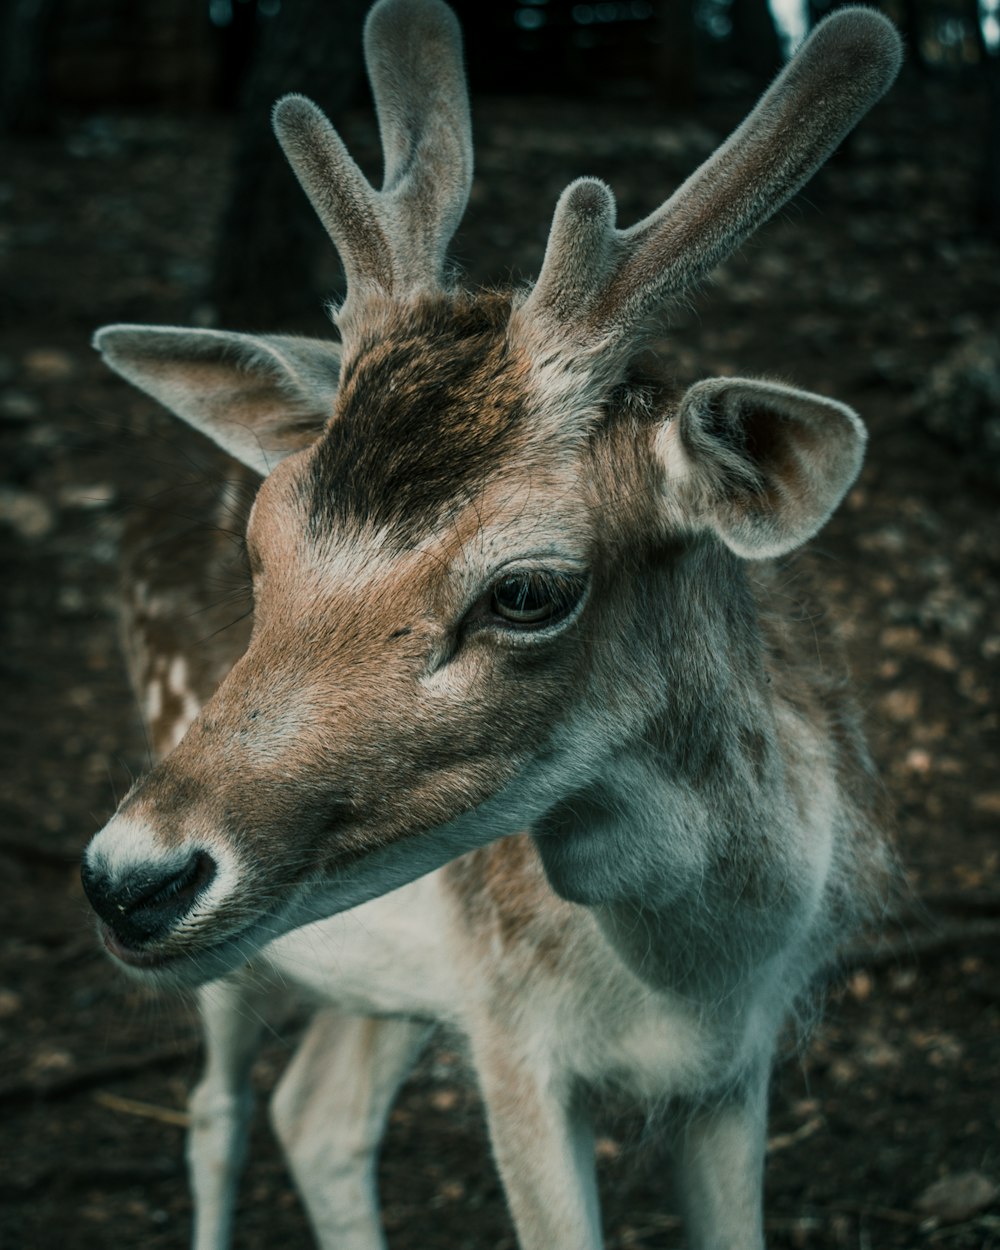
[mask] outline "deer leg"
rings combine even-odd
[[[314,1018],[276,1091],[271,1105],[272,1121],[309,1214],[318,1241],[323,1250],[382,1250],[385,1244],[381,1226],[376,1185],[377,1151],[391,1104],[430,1032],[428,1024],[408,1020],[344,1017],[326,1009]]]
[[[260,1012],[265,994],[249,978],[235,976],[206,985],[197,993],[207,1052],[203,1076],[189,1098],[190,1126],[187,1142],[187,1160],[194,1207],[193,1250],[226,1250],[230,1243],[237,1188],[245,1158],[254,1098],[249,1078],[257,1052],[264,1020]]]
[[[522,1250],[600,1250],[602,1242],[594,1160],[594,1138],[591,1124],[564,1081],[512,1059],[511,1051],[501,1053],[492,1045],[486,1054],[475,1054],[493,1150]],[[494,1038],[501,1034],[499,1025],[490,1030]]]
[[[763,1181],[767,1118],[767,1093],[769,1069],[765,1064],[740,1090],[715,1105],[681,1109],[674,1131],[674,1161],[676,1185],[684,1206],[686,1229],[691,1250],[763,1250]]]

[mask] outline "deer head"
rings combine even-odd
[[[532,824],[605,767],[672,694],[671,646],[682,631],[712,631],[695,592],[665,603],[664,578],[724,580],[736,562],[784,554],[821,527],[857,474],[865,436],[859,419],[844,405],[777,384],[739,379],[704,380],[678,399],[638,366],[651,323],[798,190],[895,77],[901,52],[895,30],[873,10],[845,9],[824,21],[733,136],[652,215],[619,231],[611,191],[593,178],[575,181],[559,199],[539,279],[530,290],[469,295],[451,285],[444,253],[467,200],[473,159],[457,22],[441,0],[379,0],[369,17],[364,40],[386,161],[382,190],[370,186],[317,106],[296,95],[279,101],[273,117],[279,142],[344,261],[348,298],[335,316],[340,342],[118,324],[99,331],[95,343],[111,367],[263,475],[246,536],[254,584],[253,639],[175,750],[133,789],[87,851],[83,877],[112,954],[139,973],[192,983],[226,971],[279,932],[392,890],[477,845]],[[571,858],[547,861],[557,888],[585,897],[615,889]]]

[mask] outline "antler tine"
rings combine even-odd
[[[472,175],[472,140],[459,25],[443,0],[380,0],[370,12],[365,29],[366,62],[376,105],[385,160],[383,187],[377,192],[363,175],[330,122],[313,102],[297,94],[284,97],[274,106],[273,123],[276,135],[306,194],[341,255],[347,277],[350,306],[372,288],[396,295],[440,288],[445,251],[467,203]],[[338,318],[342,327],[351,317],[346,303]]]
[[[394,277],[391,251],[380,209],[379,198],[347,151],[339,135],[317,105],[305,97],[293,94],[281,98],[274,107],[272,121],[277,138],[303,189],[341,256],[350,290],[371,284],[391,291]]]
[[[603,185],[587,178],[570,185],[558,204],[539,279],[521,314],[554,320],[582,339],[620,338],[647,316],[658,302],[692,287],[785,203],[802,186],[861,117],[889,89],[903,57],[900,39],[891,23],[874,9],[842,9],[822,22],[732,136],[656,211],[627,231],[614,230],[614,203]]]
[[[427,269],[439,276],[444,254],[468,202],[473,172],[471,121],[463,64],[461,31],[453,11],[438,0],[383,0],[371,10],[365,29],[366,62],[376,104],[385,163],[382,195],[391,202],[402,233],[397,241],[407,250],[399,259],[414,268],[413,279],[418,282]]]

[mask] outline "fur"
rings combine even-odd
[[[822,525],[856,476],[865,439],[859,419],[845,406],[778,383],[743,379],[705,380],[678,397],[646,368],[644,326],[660,301],[697,278],[788,198],[888,84],[898,63],[898,39],[880,15],[851,9],[825,21],[740,130],[653,216],[619,232],[609,191],[593,181],[576,182],[560,201],[540,280],[532,292],[462,294],[443,279],[444,251],[467,197],[471,160],[456,22],[440,0],[379,0],[367,24],[366,49],[386,155],[386,185],[375,193],[316,106],[293,96],[280,103],[275,126],[298,176],[343,255],[350,285],[337,343],[118,325],[96,339],[111,366],[261,473],[245,539],[254,596],[253,634],[193,648],[191,615],[240,571],[238,554],[218,543],[192,568],[188,541],[152,542],[133,563],[127,634],[132,670],[161,759],[87,849],[84,879],[111,955],[149,984],[198,986],[208,1048],[205,1076],[193,1096],[189,1154],[196,1209],[195,1250],[225,1250],[247,1130],[256,1026],[288,993],[313,1001],[317,1010],[274,1100],[274,1119],[322,1246],[374,1250],[381,1246],[373,1163],[388,1109],[433,1020],[446,1020],[466,1035],[485,1101],[493,1147],[523,1250],[600,1250],[589,1096],[609,1089],[663,1112],[695,1250],[759,1250],[768,1075],[779,1034],[822,964],[859,921],[877,909],[888,871],[873,776],[838,648],[800,573],[792,612],[784,558]],[[223,514],[239,493],[228,483],[205,515]]]

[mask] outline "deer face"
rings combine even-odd
[[[861,443],[856,418],[837,404],[760,383],[703,384],[672,405],[654,383],[624,382],[599,397],[591,379],[554,393],[546,369],[533,368],[509,333],[508,301],[430,300],[383,312],[379,331],[345,356],[333,414],[317,440],[287,455],[261,484],[245,537],[254,586],[254,629],[249,646],[171,755],[134,789],[88,851],[84,881],[104,924],[107,949],[127,966],[170,980],[201,980],[237,963],[271,936],[391,890],[472,847],[535,822],[599,771],[664,696],[659,622],[648,616],[666,553],[708,539],[754,555],[792,547],[819,524],[856,470]],[[179,358],[166,365],[160,341],[156,368],[206,398],[206,369]],[[261,382],[244,361],[226,384],[261,398]],[[294,441],[302,427],[293,416],[266,426],[277,443]],[[103,349],[114,354],[133,333],[109,331]],[[753,424],[756,459],[738,451]]]
[[[254,584],[254,632],[247,650],[166,761],[136,787],[88,852],[85,879],[104,922],[107,948],[128,966],[175,978],[199,978],[242,958],[259,941],[295,923],[377,895],[492,837],[518,830],[567,790],[580,759],[566,721],[574,693],[587,685],[593,587],[608,575],[607,528],[594,508],[597,464],[583,427],[548,428],[505,332],[509,305],[493,299],[443,308],[441,300],[391,316],[345,360],[333,417],[319,440],[285,458],[262,482],[245,538]],[[203,370],[192,373],[204,395]]]
[[[536,822],[607,763],[662,689],[648,592],[667,551],[704,541],[748,559],[783,553],[815,533],[848,487],[860,463],[863,429],[848,408],[787,387],[735,379],[700,382],[678,402],[635,380],[631,362],[654,307],[698,278],[789,197],[891,80],[899,60],[896,34],[877,14],[852,9],[825,22],[733,138],[658,211],[628,231],[617,231],[608,188],[582,179],[561,197],[539,281],[527,296],[455,295],[442,278],[444,251],[468,195],[471,155],[457,26],[440,0],[379,0],[368,21],[365,44],[387,160],[383,190],[373,191],[315,105],[290,96],[276,110],[278,138],[343,257],[350,293],[337,318],[343,343],[142,327],[108,327],[96,339],[109,365],[265,475],[246,538],[254,578],[255,626],[249,646],[171,755],[132,791],[87,851],[83,878],[113,956],[140,973],[190,983],[222,974],[279,932],[394,889],[479,844]]]

